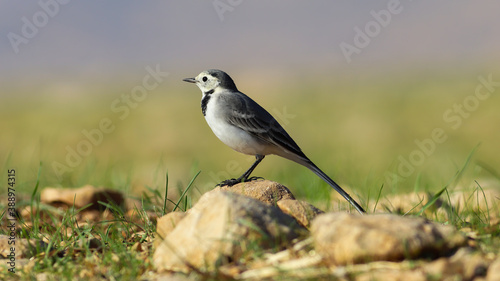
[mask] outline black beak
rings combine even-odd
[[[196,83],[196,79],[194,78],[186,78],[184,79],[183,80],[183,81],[191,83]]]

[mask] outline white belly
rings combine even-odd
[[[264,145],[254,137],[243,130],[240,129],[225,122],[214,122],[207,114],[206,119],[208,124],[216,136],[225,144],[235,150],[242,153],[250,155],[265,155],[269,154],[266,150],[267,145]]]
[[[208,124],[216,136],[225,144],[238,152],[250,155],[265,155],[270,154],[269,150],[269,145],[266,145],[245,131],[227,123],[220,115],[219,117],[213,107],[213,103],[209,102],[205,118]]]

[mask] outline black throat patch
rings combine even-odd
[[[212,90],[205,92],[202,99],[201,104],[201,105],[203,116],[207,116],[206,115],[207,106],[209,99],[210,101],[211,95],[214,91],[215,90]]]

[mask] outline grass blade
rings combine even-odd
[[[448,186],[447,184],[445,187],[440,190],[440,191],[433,195],[430,199],[422,208],[418,213],[418,216],[421,216],[423,212],[435,203],[443,193],[447,190]]]
[[[164,216],[167,212],[167,208],[166,207],[168,199],[167,197],[168,193],[168,181],[169,183],[168,176],[168,172],[167,170],[166,176],[165,193],[164,197],[163,210],[163,214]]]
[[[198,176],[201,172],[200,170],[193,178],[188,185],[181,195],[174,207],[172,211],[173,212],[178,208],[181,201],[187,192],[191,187],[194,181]]]
[[[383,191],[384,184],[382,184],[379,190],[375,203],[373,210],[373,214],[374,213],[381,197],[382,189]]]
[[[452,179],[451,179],[449,183],[447,184],[428,201],[422,208],[418,214],[420,217],[424,211],[435,203],[442,194],[444,192],[451,186],[455,186],[459,180],[460,180],[463,175],[466,168],[469,164],[472,158],[472,157],[476,150],[479,146],[479,144],[472,149],[472,150],[469,154],[466,160],[461,169],[459,169]]]

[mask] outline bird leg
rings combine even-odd
[[[250,175],[260,162],[264,159],[265,155],[256,155],[256,160],[252,165],[243,175],[236,179],[231,179],[225,180],[215,186],[232,186],[238,183],[252,181],[252,180],[263,179],[262,177],[251,177],[249,178]]]

